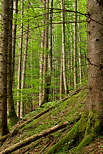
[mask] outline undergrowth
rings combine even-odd
[[[51,106],[54,106],[54,108],[52,109],[47,113],[37,119],[36,119],[29,123],[21,129],[19,130],[18,134],[13,137],[12,138],[12,139],[6,141],[2,146],[0,150],[2,150],[16,143],[44,130],[48,128],[50,128],[56,125],[61,124],[66,121],[71,121],[77,117],[82,115],[84,111],[86,98],[87,96],[87,89],[85,89],[74,95],[70,95],[66,101],[56,102],[50,102],[43,105],[42,108],[39,108],[25,116],[24,119],[25,120],[33,116],[38,114],[46,109]],[[28,150],[24,153],[28,153],[31,151],[38,154],[41,152],[41,154],[45,153],[56,143],[64,137],[73,126],[74,125],[70,125],[63,129],[51,134],[50,136],[48,135],[45,139],[45,137],[36,141],[36,142],[31,144],[30,148],[29,149],[29,145],[21,149],[14,153],[20,153],[20,151],[25,151],[25,150],[28,146]],[[59,150],[58,149],[57,154],[63,154],[68,153],[70,142],[66,142],[63,147]]]

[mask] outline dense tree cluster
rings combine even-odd
[[[8,133],[7,120],[8,115],[8,122],[12,127],[21,118],[27,113],[35,109],[35,108],[51,101],[55,101],[62,98],[66,95],[72,90],[78,88],[81,84],[85,84],[87,81],[87,68],[88,62],[90,66],[89,69],[89,94],[87,106],[89,111],[96,111],[99,119],[99,128],[101,128],[103,124],[102,116],[103,112],[103,92],[102,88],[103,74],[102,68],[103,58],[102,36],[103,38],[103,6],[101,1],[88,1],[88,10],[89,14],[87,14],[86,5],[86,0],[76,0],[73,1],[69,0],[63,0],[59,1],[55,0],[36,0],[35,2],[32,0],[2,0],[0,3],[2,10],[0,30],[1,35],[0,42],[0,132],[4,135]],[[88,44],[89,56],[87,59],[87,21],[88,23]],[[85,18],[88,17],[88,20]]]

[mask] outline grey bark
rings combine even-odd
[[[77,80],[77,12],[76,14],[77,10],[77,0],[75,0],[74,3],[74,11],[75,11],[74,16],[75,20],[74,18],[75,21],[74,26],[74,87],[76,90]]]
[[[22,57],[23,43],[23,21],[22,20],[23,16],[24,4],[24,0],[21,0],[21,32],[20,45],[19,59],[18,62],[18,82],[17,89],[20,91],[17,92],[17,96],[20,97],[21,97],[21,82],[22,68]],[[18,100],[17,103],[17,115],[19,119],[20,117],[20,100]]]
[[[97,112],[99,116],[99,119],[102,132],[103,130],[103,94],[103,4],[101,5],[95,0],[88,0],[88,11],[90,15],[88,19],[88,42],[89,60],[89,96],[87,106],[89,111],[92,111],[90,110]]]

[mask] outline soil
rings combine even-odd
[[[84,148],[83,151],[84,154],[103,154],[103,136],[101,137],[99,137],[95,139],[92,143]]]

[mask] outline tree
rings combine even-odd
[[[7,0],[3,0],[2,7],[2,23],[3,21],[2,30],[1,44],[0,53],[0,64],[1,62],[0,69],[0,112],[1,110],[0,117],[1,115],[0,120],[0,131],[1,129],[0,134],[1,132],[3,136],[4,135],[8,133],[7,120],[7,59],[8,43],[8,31],[9,25],[8,18],[9,10],[8,5],[9,7],[9,1]]]
[[[22,60],[23,46],[23,33],[24,29],[22,28],[24,28],[23,21],[24,5],[24,0],[21,0],[21,29],[20,44],[19,58],[18,63],[18,81],[17,90],[18,88],[17,96],[21,97],[21,85],[22,71]],[[19,100],[17,102],[17,115],[19,119],[20,117],[20,97]]]
[[[14,105],[13,94],[12,90],[13,90],[12,88],[13,84],[13,65],[12,61],[13,63],[12,59],[13,61],[12,48],[12,27],[13,11],[13,0],[9,0],[9,13],[8,17],[9,25],[8,40],[8,48],[7,63],[7,69],[8,67],[7,74],[7,91],[8,95],[7,100],[8,98],[8,111],[9,115],[8,118],[9,116],[10,125],[12,126],[17,123],[18,119],[17,115],[16,114]]]
[[[44,30],[43,31],[43,42],[42,40],[43,46],[42,44],[44,52],[43,59],[43,69],[42,66],[42,58],[41,56],[40,69],[40,77],[42,73],[43,70],[43,83],[42,83],[44,86],[43,91],[42,93],[40,88],[40,92],[39,97],[42,97],[38,99],[40,100],[39,105],[41,105],[49,101],[50,84],[49,81],[50,83],[50,78],[48,72],[48,48],[49,48],[48,44],[49,46],[48,41],[49,27],[48,25],[49,15],[47,12],[44,16],[44,24],[46,24],[46,26]],[[48,11],[49,6],[49,2],[48,0],[44,0],[44,7],[45,11],[49,12]],[[41,76],[40,79],[41,81]]]
[[[14,20],[13,29],[12,28],[13,33],[12,36],[13,34],[12,41],[12,62],[13,60],[12,65],[13,79],[13,83],[14,83],[14,79],[15,69],[15,56],[16,42],[16,37],[17,25],[17,21],[18,7],[18,0],[14,0],[13,4],[14,12],[13,10],[13,15],[17,16],[16,17]]]
[[[62,26],[62,46],[61,61],[61,66],[60,70],[61,68],[60,73],[60,98],[63,98],[61,96],[63,93],[64,90],[64,94],[67,94],[67,85],[66,70],[66,53],[65,42],[66,44],[65,39],[65,0],[61,0],[61,5],[62,13],[61,11],[62,23],[63,21]]]
[[[92,2],[89,0],[88,3],[88,10],[89,14],[88,25],[88,41],[89,59],[88,57],[89,65],[89,97],[87,105],[89,111],[91,111],[94,113],[94,117],[96,113],[97,115],[97,119],[99,127],[99,131],[101,130],[103,132],[103,96],[103,46],[102,42],[103,38],[103,3],[100,1],[93,0]]]
[[[76,90],[77,82],[77,0],[75,0],[74,3],[74,9],[75,11],[74,16],[75,20],[74,29],[74,87]]]
[[[22,68],[23,66],[22,71],[22,76],[21,87],[22,91],[25,87],[25,82],[26,68],[27,56],[28,46],[29,32],[29,20],[28,23],[26,30],[26,36],[25,49],[23,59],[23,61]],[[22,96],[21,97],[20,110],[20,118],[23,118],[24,114],[24,109],[25,111],[24,107],[24,104]]]

